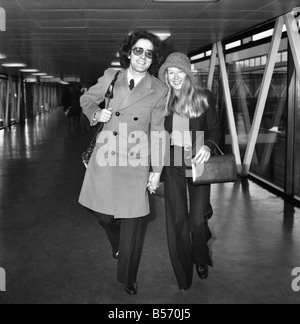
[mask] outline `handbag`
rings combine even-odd
[[[87,168],[89,161],[93,153],[94,149],[96,145],[96,141],[98,136],[101,132],[103,130],[104,124],[105,123],[100,123],[99,127],[96,132],[88,147],[86,151],[83,152],[81,156],[83,164],[84,164],[86,168]],[[112,98],[113,100],[113,90],[116,82],[121,71],[118,71],[115,76],[108,88],[105,94],[105,97],[107,100],[106,106],[109,107],[110,101]]]
[[[213,143],[216,148],[214,151],[215,154],[221,154],[219,155],[212,155],[208,162],[204,163],[192,163],[193,185],[204,185],[218,183],[237,182],[237,168],[235,156],[234,154],[224,154],[219,147],[215,142],[209,140],[209,142]]]

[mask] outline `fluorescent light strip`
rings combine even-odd
[[[0,59],[6,59],[7,58],[4,54],[0,54]]]
[[[238,41],[230,43],[225,46],[226,50],[232,49],[238,47],[242,45],[242,44],[241,40],[238,40]]]
[[[11,68],[26,67],[27,65],[23,63],[5,63],[1,65],[4,67]]]
[[[253,41],[256,41],[266,38],[273,36],[274,32],[274,29],[271,29],[264,32],[260,33],[259,33],[253,36]]]
[[[20,72],[27,73],[36,73],[40,71],[36,69],[35,69],[20,69]]]
[[[191,61],[195,61],[199,59],[201,59],[205,57],[205,54],[203,53],[196,55],[192,57],[191,56]]]

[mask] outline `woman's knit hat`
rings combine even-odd
[[[170,54],[167,58],[165,62],[161,67],[159,73],[159,79],[163,82],[165,83],[165,72],[166,72],[168,68],[177,68],[181,70],[187,74],[191,79],[193,79],[193,75],[191,69],[191,63],[189,58],[184,54],[179,52],[175,52],[175,53]]]

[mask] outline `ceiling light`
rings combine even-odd
[[[20,69],[20,72],[29,73],[36,73],[40,71],[36,69],[35,69]]]
[[[238,47],[242,45],[242,41],[240,40],[233,42],[226,45],[225,48],[227,50],[228,50]]]
[[[33,76],[47,76],[47,74],[45,73],[32,73]]]
[[[255,35],[253,35],[253,41],[259,41],[259,40],[273,36],[274,32],[274,29],[271,29],[257,34]]]
[[[203,58],[205,57],[205,53],[200,53],[200,54],[193,56],[190,58],[192,62]]]
[[[153,32],[155,35],[159,37],[161,41],[164,41],[168,39],[169,37],[170,39],[171,33],[169,32]]]
[[[37,82],[37,78],[35,77],[28,77],[30,78],[25,78],[24,81],[26,83],[36,83]]]
[[[55,77],[48,75],[44,75],[46,76],[40,76],[43,78],[49,78],[50,79]]]
[[[1,65],[4,67],[11,68],[26,67],[27,65],[23,63],[5,63]]]
[[[0,59],[6,59],[7,58],[4,54],[0,54]]]
[[[69,85],[71,83],[67,82],[66,82],[62,80],[61,80],[59,83],[63,85]]]

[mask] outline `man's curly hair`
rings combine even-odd
[[[154,48],[154,56],[152,64],[148,70],[151,75],[156,75],[161,64],[162,58],[161,50],[162,42],[159,37],[147,31],[138,31],[132,33],[125,38],[122,45],[120,51],[119,49],[121,68],[127,69],[130,65],[130,60],[128,57],[130,54],[132,49],[140,39],[147,39],[153,44]]]

